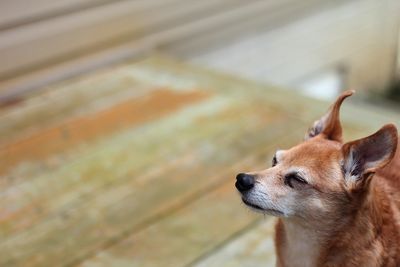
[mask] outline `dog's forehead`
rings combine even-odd
[[[286,151],[285,156],[285,161],[290,162],[290,164],[303,166],[312,165],[319,164],[317,165],[325,164],[329,164],[340,159],[341,153],[341,147],[340,143],[328,140],[321,138],[313,138],[308,140],[293,147]]]

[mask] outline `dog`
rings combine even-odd
[[[276,151],[272,161],[272,166],[264,170],[237,174],[235,185],[245,205],[257,212],[278,217],[275,230],[276,267],[307,267],[322,266],[337,267],[400,266],[400,153],[396,151],[398,140],[397,128],[392,124],[387,124],[375,133],[367,137],[346,143],[342,143],[342,129],[339,117],[339,110],[344,99],[352,95],[355,91],[346,91],[339,96],[328,112],[309,129],[303,142],[289,149]]]

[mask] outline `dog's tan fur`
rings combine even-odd
[[[315,123],[306,136],[306,140],[298,145],[285,151],[279,151],[276,155],[277,165],[265,170],[246,173],[255,178],[255,187],[247,192],[241,192],[243,201],[256,205],[256,211],[279,216],[276,226],[275,243],[277,258],[277,266],[285,267],[300,266],[355,266],[400,266],[400,151],[395,154],[398,141],[396,127],[390,124],[383,127],[376,133],[368,137],[344,144],[342,142],[342,131],[339,119],[339,109],[344,99],[352,94],[350,90],[340,96],[327,114]],[[293,179],[287,182],[288,172],[301,173],[306,183]]]

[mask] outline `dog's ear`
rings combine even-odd
[[[367,137],[347,143],[342,146],[343,160],[342,167],[347,184],[354,188],[358,184],[365,184],[369,179],[378,169],[383,167],[391,161],[395,154],[397,146],[398,136],[396,127],[392,124],[387,124],[375,133]]]
[[[344,92],[339,96],[335,102],[330,108],[327,114],[326,114],[320,119],[314,122],[313,126],[309,129],[305,137],[305,141],[306,140],[321,134],[327,139],[342,142],[342,129],[339,116],[340,108],[342,103],[347,97],[351,96],[354,92],[353,90],[349,90]]]

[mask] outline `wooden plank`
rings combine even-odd
[[[165,157],[171,153],[178,155],[185,154],[188,144],[199,142],[209,135],[221,135],[222,126],[228,126],[233,120],[229,119],[224,123],[217,125],[217,119],[226,116],[223,111],[226,103],[219,101],[208,101],[191,110],[184,110],[176,115],[156,121],[138,129],[132,129],[111,135],[111,137],[74,150],[70,157],[61,158],[56,168],[45,168],[36,175],[29,170],[9,179],[1,179],[2,199],[2,204],[10,207],[10,211],[2,210],[2,229],[5,229],[5,234],[21,228],[32,226],[36,221],[36,216],[47,216],[50,211],[59,205],[64,206],[78,200],[75,196],[84,195],[99,188],[105,190],[104,185],[117,184],[125,182],[135,173],[143,173],[155,167],[153,161],[165,161]],[[208,124],[204,125],[204,129],[200,131],[194,127],[193,123],[188,123],[187,120],[207,118],[216,112],[223,112],[220,116],[209,120]],[[180,145],[176,144],[176,131],[182,131]],[[110,174],[117,169],[119,171],[112,176]],[[189,126],[194,128],[185,130]],[[57,202],[57,197],[62,199]],[[134,152],[129,148],[135,148]],[[23,218],[29,218],[28,222]],[[171,157],[173,163],[175,158]],[[101,176],[93,175],[97,173]]]
[[[31,190],[28,197],[31,201],[31,206],[24,210],[24,214],[40,205],[47,205],[54,213],[44,217],[42,222],[3,240],[2,245],[9,256],[4,262],[10,265],[15,264],[29,264],[35,266],[53,262],[64,262],[76,260],[97,249],[123,232],[139,226],[151,217],[172,205],[179,203],[189,195],[195,194],[192,190],[198,191],[218,183],[214,177],[221,165],[229,164],[243,157],[243,153],[253,151],[268,140],[275,140],[280,134],[287,120],[272,121],[261,129],[255,130],[254,126],[260,125],[260,120],[271,119],[266,113],[259,113],[260,119],[250,120],[254,127],[244,126],[251,132],[245,132],[250,136],[243,138],[234,135],[226,141],[222,141],[229,136],[226,132],[218,138],[207,135],[219,146],[208,145],[209,152],[204,155],[204,143],[200,143],[196,150],[196,145],[191,145],[188,152],[195,153],[185,165],[188,155],[184,153],[182,160],[178,160],[178,166],[172,166],[168,176],[156,172],[154,178],[141,178],[141,174],[146,177],[145,172],[127,168],[120,171],[118,164],[111,169],[100,171],[98,164],[102,164],[91,157],[89,165],[97,166],[94,178],[88,173],[69,168],[69,172],[63,178],[56,176],[62,181],[66,180],[75,183],[67,198],[64,194],[54,196],[48,200],[43,199],[42,194],[61,193],[58,188],[65,190],[65,185],[60,185],[53,179],[52,184],[43,184],[42,191],[38,188]],[[121,155],[114,155],[107,153],[105,159],[121,160]],[[213,147],[223,150],[226,154],[222,158],[213,151]],[[216,118],[215,122],[222,131],[227,129],[227,125],[222,127],[220,118]],[[231,126],[232,133],[239,134],[242,126],[239,122],[235,131]],[[80,173],[86,184],[77,180],[76,173]],[[89,164],[81,159],[82,166],[87,169]],[[34,192],[40,198],[35,201],[31,198]],[[40,258],[36,258],[38,253],[37,248],[41,251]],[[69,236],[69,241],[65,243],[65,236]],[[248,123],[248,116],[242,121]],[[138,159],[138,155],[134,155],[132,159]],[[123,180],[118,185],[118,177]],[[155,158],[150,156],[151,164]],[[76,236],[77,232],[86,234]],[[133,163],[129,160],[123,164]],[[208,122],[211,118],[203,118]],[[28,192],[20,192],[26,196]],[[100,239],[99,231],[103,233]],[[143,207],[140,203],[147,203]],[[275,128],[272,131],[268,126]],[[80,201],[83,196],[85,201]],[[46,206],[41,206],[40,211]],[[157,181],[157,187],[153,186]],[[65,255],[69,255],[66,260]],[[119,174],[115,173],[117,169]]]
[[[117,67],[100,70],[90,74],[65,81],[44,88],[37,93],[24,98],[22,97],[15,99],[14,104],[0,107],[0,134],[2,137],[0,144],[21,138],[21,136],[25,136],[35,130],[45,128],[64,120],[69,117],[96,112],[100,109],[104,109],[124,99],[139,96],[159,87],[140,84],[127,74],[123,67]]]
[[[226,47],[232,49],[231,47],[241,41],[245,43],[267,33],[272,34],[276,32],[279,33],[289,24],[297,25],[302,19],[306,19],[316,13],[322,13],[327,9],[333,9],[347,1],[324,2],[316,0],[298,1],[286,0],[282,0],[271,4],[271,9],[264,13],[269,16],[256,15],[249,19],[244,20],[239,23],[234,23],[227,27],[226,25],[223,31],[211,31],[206,34],[199,34],[186,39],[184,42],[174,43],[170,45],[163,46],[164,50],[170,55],[175,55],[193,62],[218,68],[216,65],[210,65],[215,62],[209,59],[214,53],[219,54],[218,51],[222,54]],[[264,46],[264,48],[268,46],[259,40],[261,46],[253,46],[248,50],[249,46],[243,48],[240,52],[244,58],[254,55],[254,49]],[[264,65],[270,65],[270,57],[262,57],[258,60],[264,59]],[[227,61],[233,61],[240,55],[232,53]],[[242,62],[243,66],[248,66],[250,62]],[[261,56],[263,51],[257,51]],[[263,63],[258,66],[263,69]],[[237,36],[241,36],[240,40]]]
[[[97,5],[103,4],[108,0],[61,0],[57,1],[47,0],[35,0],[31,1],[21,0],[2,0],[0,3],[0,30],[9,29],[24,24],[51,17],[57,16]]]
[[[206,99],[207,95],[199,91],[194,91],[190,93],[177,93],[170,90],[162,89],[158,89],[143,97],[129,99],[110,108],[94,114],[69,120],[56,126],[41,131],[22,139],[7,144],[0,148],[0,157],[4,159],[0,163],[0,175],[6,172],[22,161],[42,160],[52,154],[59,152],[65,151],[70,147],[103,136],[112,132],[126,128],[167,114],[175,111],[185,105]]]
[[[179,25],[194,21],[208,13],[212,13],[216,10],[223,11],[232,6],[243,5],[243,2],[236,0],[200,1],[191,1],[173,0],[161,1],[123,1],[113,2],[109,4],[34,23],[0,33],[0,56],[6,64],[0,67],[0,76],[4,80],[25,69],[31,69],[35,66],[47,64],[56,61],[60,61],[106,48],[121,43],[167,29],[171,29]],[[30,49],[27,50],[27,43]]]

